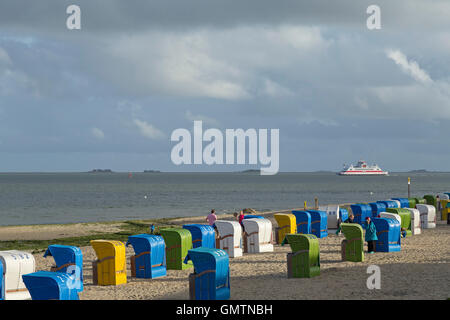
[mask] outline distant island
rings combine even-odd
[[[407,171],[410,173],[428,173],[430,172],[425,169],[418,169],[420,170],[415,170]]]
[[[114,172],[110,169],[94,169],[90,171],[88,172],[90,173],[110,173]]]
[[[142,172],[147,173],[159,173],[162,171],[156,170],[145,170]]]
[[[248,170],[240,171],[240,173],[260,173],[260,169],[250,169]]]

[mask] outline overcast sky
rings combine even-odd
[[[276,128],[280,130],[280,171],[341,170],[342,164],[364,159],[390,171],[418,169],[450,170],[450,0],[347,1],[253,0],[159,0],[145,1],[95,0],[78,1],[46,0],[35,1],[1,0],[0,6],[0,171],[86,171],[95,168],[109,168],[116,171],[140,171],[147,169],[170,171],[210,171],[237,170],[243,167],[209,166],[174,166],[169,154],[175,143],[170,141],[172,130],[179,128],[192,129],[194,120],[202,120],[205,128],[231,129],[238,128]],[[68,30],[66,9],[71,3],[81,6],[81,30]],[[367,6],[377,4],[381,9],[381,30],[367,30]]]

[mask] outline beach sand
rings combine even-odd
[[[422,229],[422,234],[403,239],[401,252],[366,254],[364,263],[341,262],[340,244],[344,237],[330,233],[327,238],[319,239],[320,251],[321,275],[313,278],[287,279],[286,253],[290,252],[289,246],[275,245],[273,253],[246,254],[242,257],[230,258],[230,273],[231,299],[249,300],[254,299],[414,299],[446,299],[450,297],[450,227],[441,220],[435,229]],[[92,284],[92,270],[91,261],[97,259],[92,247],[82,247],[83,257],[84,290],[80,295],[80,299],[135,299],[189,299],[188,288],[188,276],[193,270],[168,270],[166,277],[155,279],[139,279],[131,278],[129,258],[134,253],[131,246],[126,249],[128,268],[128,283],[116,286],[98,286]],[[373,264],[379,266],[381,271],[381,289],[369,290],[366,285],[368,276],[367,267]],[[53,263],[52,257],[44,259],[41,254],[35,254],[38,270],[48,270]],[[203,218],[181,219],[177,222],[203,222]],[[275,226],[276,225],[270,214],[269,216]]]

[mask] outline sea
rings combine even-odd
[[[393,197],[408,197],[408,177],[412,178],[410,189],[412,197],[421,197],[425,194],[435,194],[441,192],[450,192],[450,173],[425,172],[405,173],[392,173],[388,176],[339,176],[331,172],[297,173],[281,173],[271,176],[263,176],[256,172],[202,173],[143,173],[0,173],[0,225],[21,225],[90,222],[196,216],[207,215],[211,209],[215,209],[218,214],[229,213],[245,208],[251,208],[263,211],[283,210],[302,207],[305,200],[309,206],[314,206],[314,199],[318,197],[319,205],[366,202],[389,199]]]

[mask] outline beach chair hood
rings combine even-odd
[[[328,236],[327,219],[327,213],[323,211],[317,210],[308,210],[311,216],[311,233],[315,235],[318,238],[323,238]]]
[[[311,215],[309,212],[305,211],[292,211],[292,214],[295,216],[296,226],[297,233],[302,234],[311,234]]]
[[[51,271],[65,273],[74,274],[77,284],[76,286],[80,292],[83,291],[83,261],[81,249],[75,246],[59,245],[50,245],[44,254],[44,258],[48,256],[52,256],[55,260],[56,266],[51,269]]]
[[[34,272],[36,267],[34,256],[31,254],[26,252],[14,250],[7,251],[0,251],[0,263],[3,267],[5,300],[25,300],[32,298],[23,281],[22,276]]]
[[[231,258],[236,257],[242,256],[243,252],[241,247],[242,231],[242,227],[237,221],[233,221],[217,220],[216,223],[220,237],[219,238],[219,248],[225,250]]]
[[[167,275],[166,273],[165,243],[163,237],[158,235],[141,234],[137,235],[129,236],[126,246],[132,244],[135,254],[134,256],[130,257],[132,272],[132,276],[139,278],[155,278]]]
[[[345,221],[341,215],[343,211],[339,208],[339,205],[328,205],[324,206],[319,206],[319,211],[321,211],[326,212],[327,216],[327,228],[330,229],[337,229],[338,227],[338,220],[341,219],[341,221]]]
[[[373,203],[369,203],[370,206],[372,210],[372,217],[378,217],[381,212],[385,212],[386,208],[386,205],[383,203],[379,202],[375,202]]]
[[[357,224],[363,225],[367,217],[372,217],[372,208],[370,205],[366,204],[353,204],[350,206],[354,217],[354,222],[359,223]]]
[[[287,255],[288,273],[289,278],[293,277],[296,278],[312,277],[320,275],[320,252],[318,239],[315,235],[309,234],[286,234],[285,241],[290,245],[292,252]]]
[[[245,236],[244,240],[247,248],[247,252],[252,253],[269,252],[273,252],[272,235],[272,223],[267,219],[253,218],[255,219],[246,219],[242,221],[245,231]]]
[[[421,234],[421,228],[420,213],[418,209],[414,208],[406,208],[409,212],[410,210],[411,222],[411,230],[413,235],[416,235]]]
[[[343,260],[346,261],[360,262],[364,261],[364,254],[363,250],[364,246],[363,230],[360,224],[354,223],[341,223],[341,230],[344,235],[346,239],[342,241],[341,251]]]
[[[291,214],[277,213],[273,215],[276,221],[278,226],[275,230],[276,232],[276,237],[277,243],[281,243],[285,237],[286,234],[291,233],[296,233],[296,219],[295,215]]]
[[[216,235],[215,231],[213,227],[209,225],[197,224],[187,224],[182,226],[183,228],[189,230],[191,234],[192,240],[192,248],[202,247],[211,248],[215,248],[215,239]]]
[[[117,285],[127,283],[126,264],[125,245],[122,241],[108,240],[91,240],[90,242],[97,256],[97,260],[93,264],[94,280],[97,275],[97,280],[99,285]]]
[[[378,240],[376,242],[375,250],[378,252],[393,252],[400,251],[401,247],[400,221],[390,218],[373,218],[372,220],[376,227]]]
[[[230,295],[229,266],[229,257],[226,251],[220,249],[210,248],[196,248],[188,251],[188,253],[185,259],[186,264],[190,259],[194,266],[194,273],[190,275],[189,279],[190,287],[190,298],[194,300],[224,300],[229,299]]]
[[[436,226],[436,210],[435,206],[428,204],[418,204],[416,207],[420,213],[421,227],[425,229],[431,228],[435,228]]]
[[[192,237],[190,231],[186,229],[180,228],[168,228],[162,229],[160,231],[166,245],[166,259],[167,269],[182,270],[192,268],[192,263],[185,264],[184,260],[188,252],[188,250],[192,249]]]
[[[394,200],[399,201],[400,205],[399,207],[402,208],[408,208],[409,206],[409,202],[408,198],[392,198],[392,200]]]

